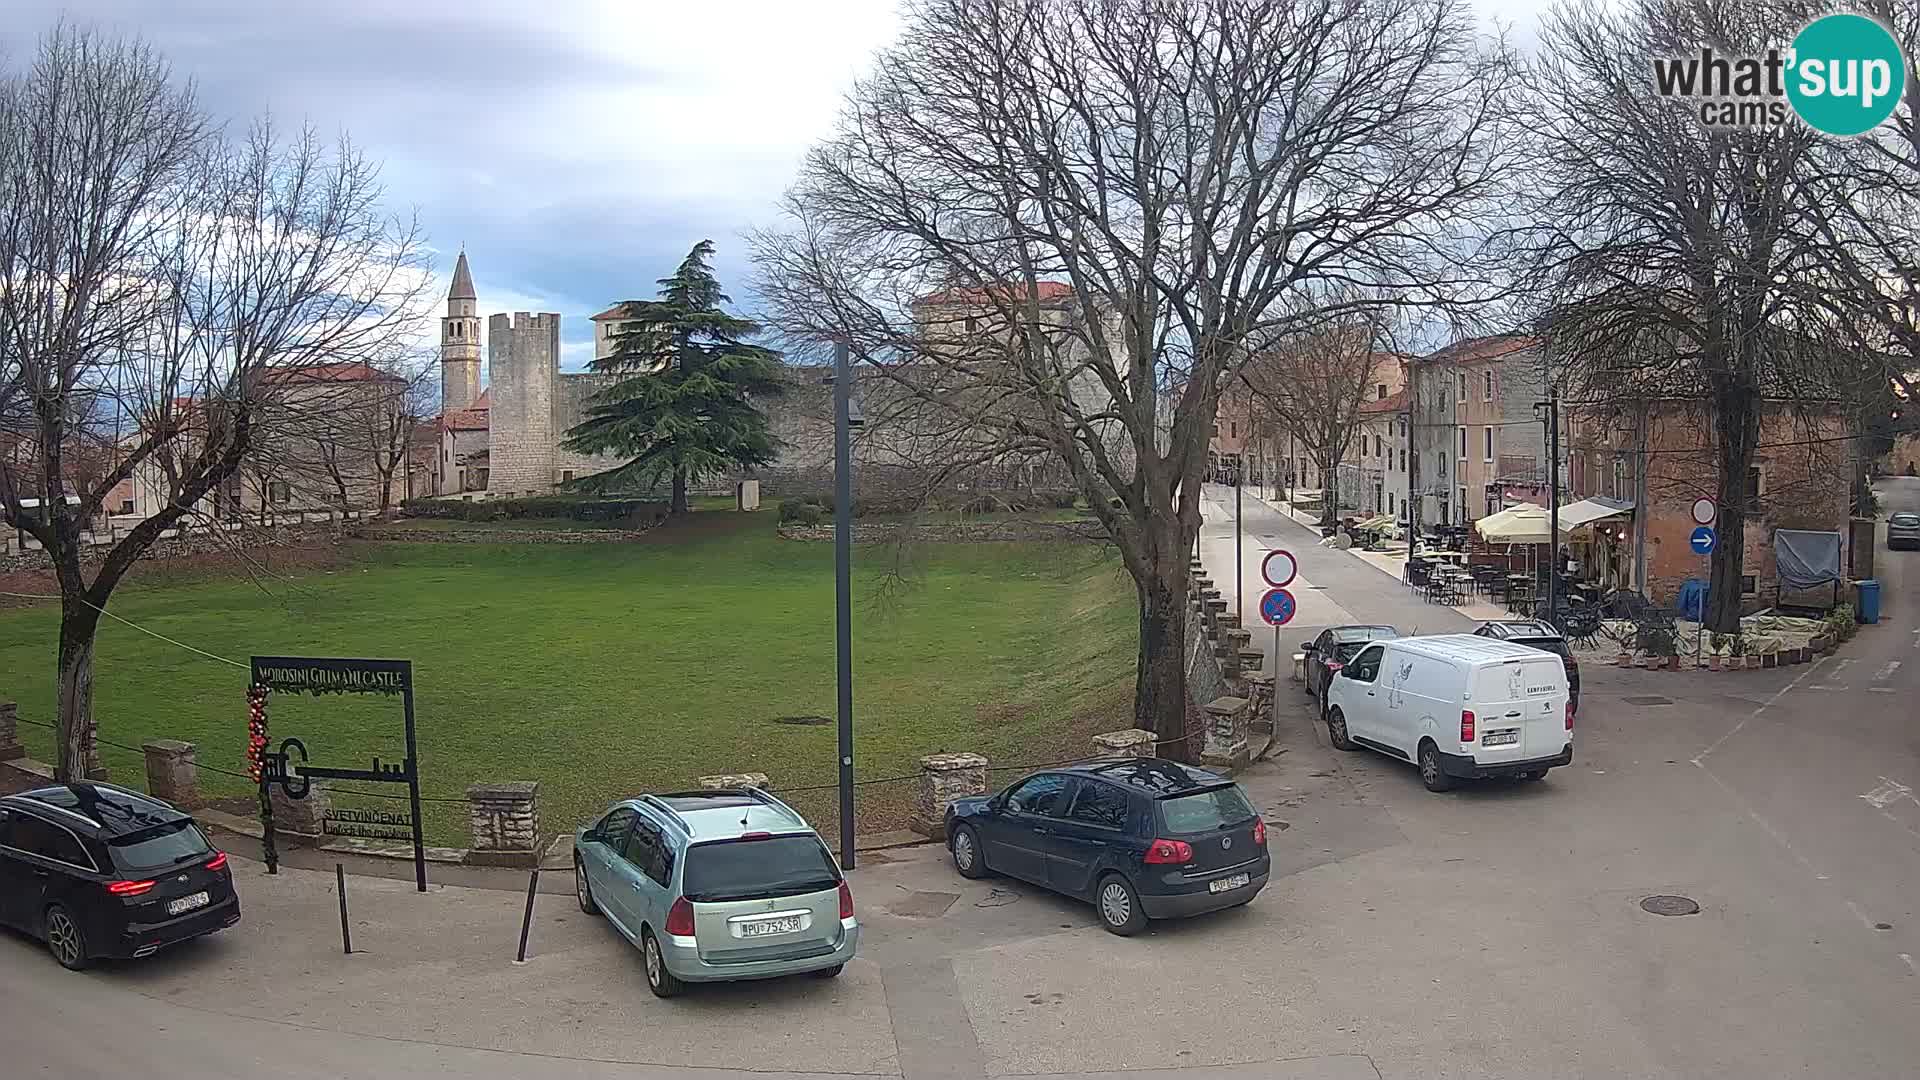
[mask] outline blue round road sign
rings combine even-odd
[[[1294,617],[1296,610],[1296,600],[1286,588],[1272,588],[1262,598],[1260,604],[1260,612],[1263,618],[1269,625],[1280,626],[1289,623]]]
[[[1716,534],[1713,527],[1702,525],[1694,529],[1690,537],[1690,546],[1695,553],[1704,555],[1709,554],[1714,550],[1716,542]]]

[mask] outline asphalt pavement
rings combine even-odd
[[[840,978],[708,987],[667,1003],[646,994],[637,953],[566,897],[540,896],[528,964],[512,963],[523,893],[439,885],[423,897],[401,881],[351,880],[356,954],[341,956],[331,876],[295,869],[269,880],[255,863],[236,858],[248,915],[232,932],[143,961],[69,975],[25,939],[0,937],[0,1013],[10,1077],[475,1077],[994,1077],[1339,1080],[1454,1077],[1885,1077],[1914,1075],[1920,1056],[1920,801],[1920,742],[1912,703],[1920,692],[1920,554],[1880,551],[1885,617],[1820,663],[1751,673],[1587,669],[1574,764],[1539,784],[1483,784],[1440,796],[1425,792],[1411,768],[1377,755],[1332,751],[1296,688],[1281,690],[1281,753],[1242,776],[1271,825],[1274,881],[1251,906],[1120,940],[1102,932],[1089,909],[1016,882],[959,879],[937,846],[867,857],[851,879],[866,931],[862,953]],[[1301,562],[1301,619],[1283,645],[1321,625],[1360,619],[1432,631],[1464,618],[1411,596],[1391,577],[1249,500],[1251,534],[1289,545]],[[1201,546],[1219,581],[1221,529],[1231,559],[1231,522],[1214,505]],[[1666,918],[1641,907],[1653,894],[1691,897],[1700,913]],[[1883,495],[1887,508],[1920,507],[1920,482],[1894,481]]]

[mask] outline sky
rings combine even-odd
[[[382,166],[388,200],[395,212],[416,212],[433,246],[441,293],[463,246],[474,275],[481,313],[552,310],[563,315],[563,368],[577,370],[591,358],[590,315],[620,299],[649,297],[695,242],[712,239],[721,283],[744,306],[751,306],[743,231],[778,223],[777,204],[808,147],[829,134],[844,91],[897,32],[896,0],[544,0],[9,0],[0,29],[0,62],[13,67],[30,55],[36,36],[60,19],[145,38],[197,84],[204,105],[237,128],[268,111],[281,123],[310,122],[325,134],[344,132]],[[1490,30],[1497,19],[1527,40],[1546,0],[1475,0]]]

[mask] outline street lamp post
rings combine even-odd
[[[848,346],[838,343],[834,348],[836,633],[838,747],[838,773],[840,812],[840,861],[843,869],[855,869],[853,782],[854,778],[851,666],[851,595],[850,566],[852,486],[850,452],[851,422],[851,382]]]

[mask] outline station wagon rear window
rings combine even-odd
[[[760,899],[817,892],[836,888],[841,878],[823,844],[810,834],[697,844],[687,850],[682,887],[689,901],[711,903]]]
[[[1159,805],[1166,829],[1173,833],[1198,833],[1214,831],[1248,821],[1256,816],[1256,812],[1237,786],[1231,785],[1161,800]]]
[[[109,847],[116,868],[124,872],[138,873],[169,868],[193,858],[211,855],[212,851],[203,834],[191,821],[182,820],[138,832],[110,842]]]

